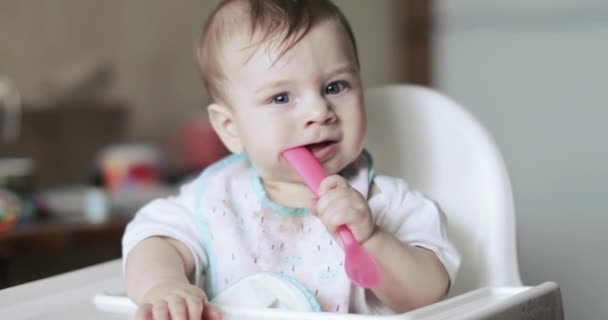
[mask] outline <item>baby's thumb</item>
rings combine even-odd
[[[218,307],[210,303],[206,303],[204,306],[203,310],[202,319],[205,320],[221,320],[222,316],[221,312]]]
[[[339,189],[345,189],[350,187],[350,186],[346,180],[342,177],[338,175],[330,175],[323,179],[320,184],[318,188],[317,193],[318,195],[322,195],[330,191],[330,190]]]

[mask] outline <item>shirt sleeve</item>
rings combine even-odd
[[[460,265],[460,256],[455,247],[447,237],[446,219],[435,203],[419,192],[411,189],[407,183],[402,179],[384,176],[378,176],[373,180],[381,192],[371,198],[368,202],[377,225],[390,232],[403,242],[413,246],[422,247],[434,252],[447,271],[451,282],[455,279]],[[371,291],[362,289],[357,287],[353,293],[353,310],[358,313],[371,314],[389,314],[393,313],[389,308],[385,306],[375,297]]]
[[[136,244],[145,239],[154,236],[161,236],[170,237],[179,241],[189,248],[194,258],[195,264],[195,276],[194,283],[200,286],[204,283],[202,276],[207,264],[206,257],[196,224],[193,209],[194,189],[194,183],[190,183],[183,186],[180,190],[179,195],[160,199],[153,200],[138,211],[133,219],[127,226],[122,239],[122,248],[123,272],[130,252]]]

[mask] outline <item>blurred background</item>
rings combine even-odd
[[[154,197],[174,193],[177,186],[226,153],[206,122],[205,107],[209,100],[199,80],[193,55],[194,42],[206,17],[218,1],[185,0],[172,2],[159,0],[60,1],[2,0],[0,4],[0,289],[119,257],[121,232],[137,208]],[[608,54],[608,2],[597,0],[571,1],[559,0],[492,2],[477,0],[445,1],[403,0],[336,0],[352,23],[360,52],[365,86],[404,82],[435,87],[465,106],[483,122],[496,139],[506,161],[512,181],[517,215],[519,262],[524,284],[533,285],[552,280],[561,284],[566,318],[589,319],[607,317],[608,309],[603,301],[608,294],[607,218],[608,206],[604,198],[608,176],[607,125],[608,65],[603,62]]]
[[[194,45],[204,21],[218,1],[185,0],[172,2],[162,0],[104,1],[59,0],[55,1],[1,0],[0,8],[0,288],[14,285],[120,257],[120,239],[126,224],[140,206],[156,197],[175,193],[178,186],[227,153],[207,123],[206,109],[209,99],[200,81],[194,57]],[[410,13],[428,11],[429,6],[419,4],[420,10],[408,10],[420,1],[346,1],[338,2],[352,21],[359,39],[365,82],[369,85],[406,81],[409,76],[406,65],[411,62],[400,58],[408,45]]]

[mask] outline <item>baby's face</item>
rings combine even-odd
[[[248,37],[234,39],[227,48],[224,62],[229,62],[225,69],[227,80],[227,91],[240,138],[255,168],[264,180],[289,181],[300,181],[281,155],[284,150],[298,146],[307,146],[330,174],[337,173],[356,158],[361,152],[366,131],[366,121],[360,76],[352,47],[345,33],[337,23],[328,21],[315,26],[293,47],[277,60],[281,47],[261,45],[252,55],[252,50],[242,50],[250,45]]]

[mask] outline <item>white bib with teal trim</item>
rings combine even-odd
[[[196,182],[195,218],[202,236],[208,265],[206,270],[205,287],[210,299],[245,277],[258,273],[271,273],[288,281],[301,291],[310,304],[311,310],[335,312],[348,312],[353,287],[344,270],[344,253],[318,218],[305,209],[284,207],[269,200],[256,173],[253,169],[246,154],[231,156],[206,169]],[[353,187],[367,197],[373,174],[370,157],[365,150],[358,159],[341,173]]]

